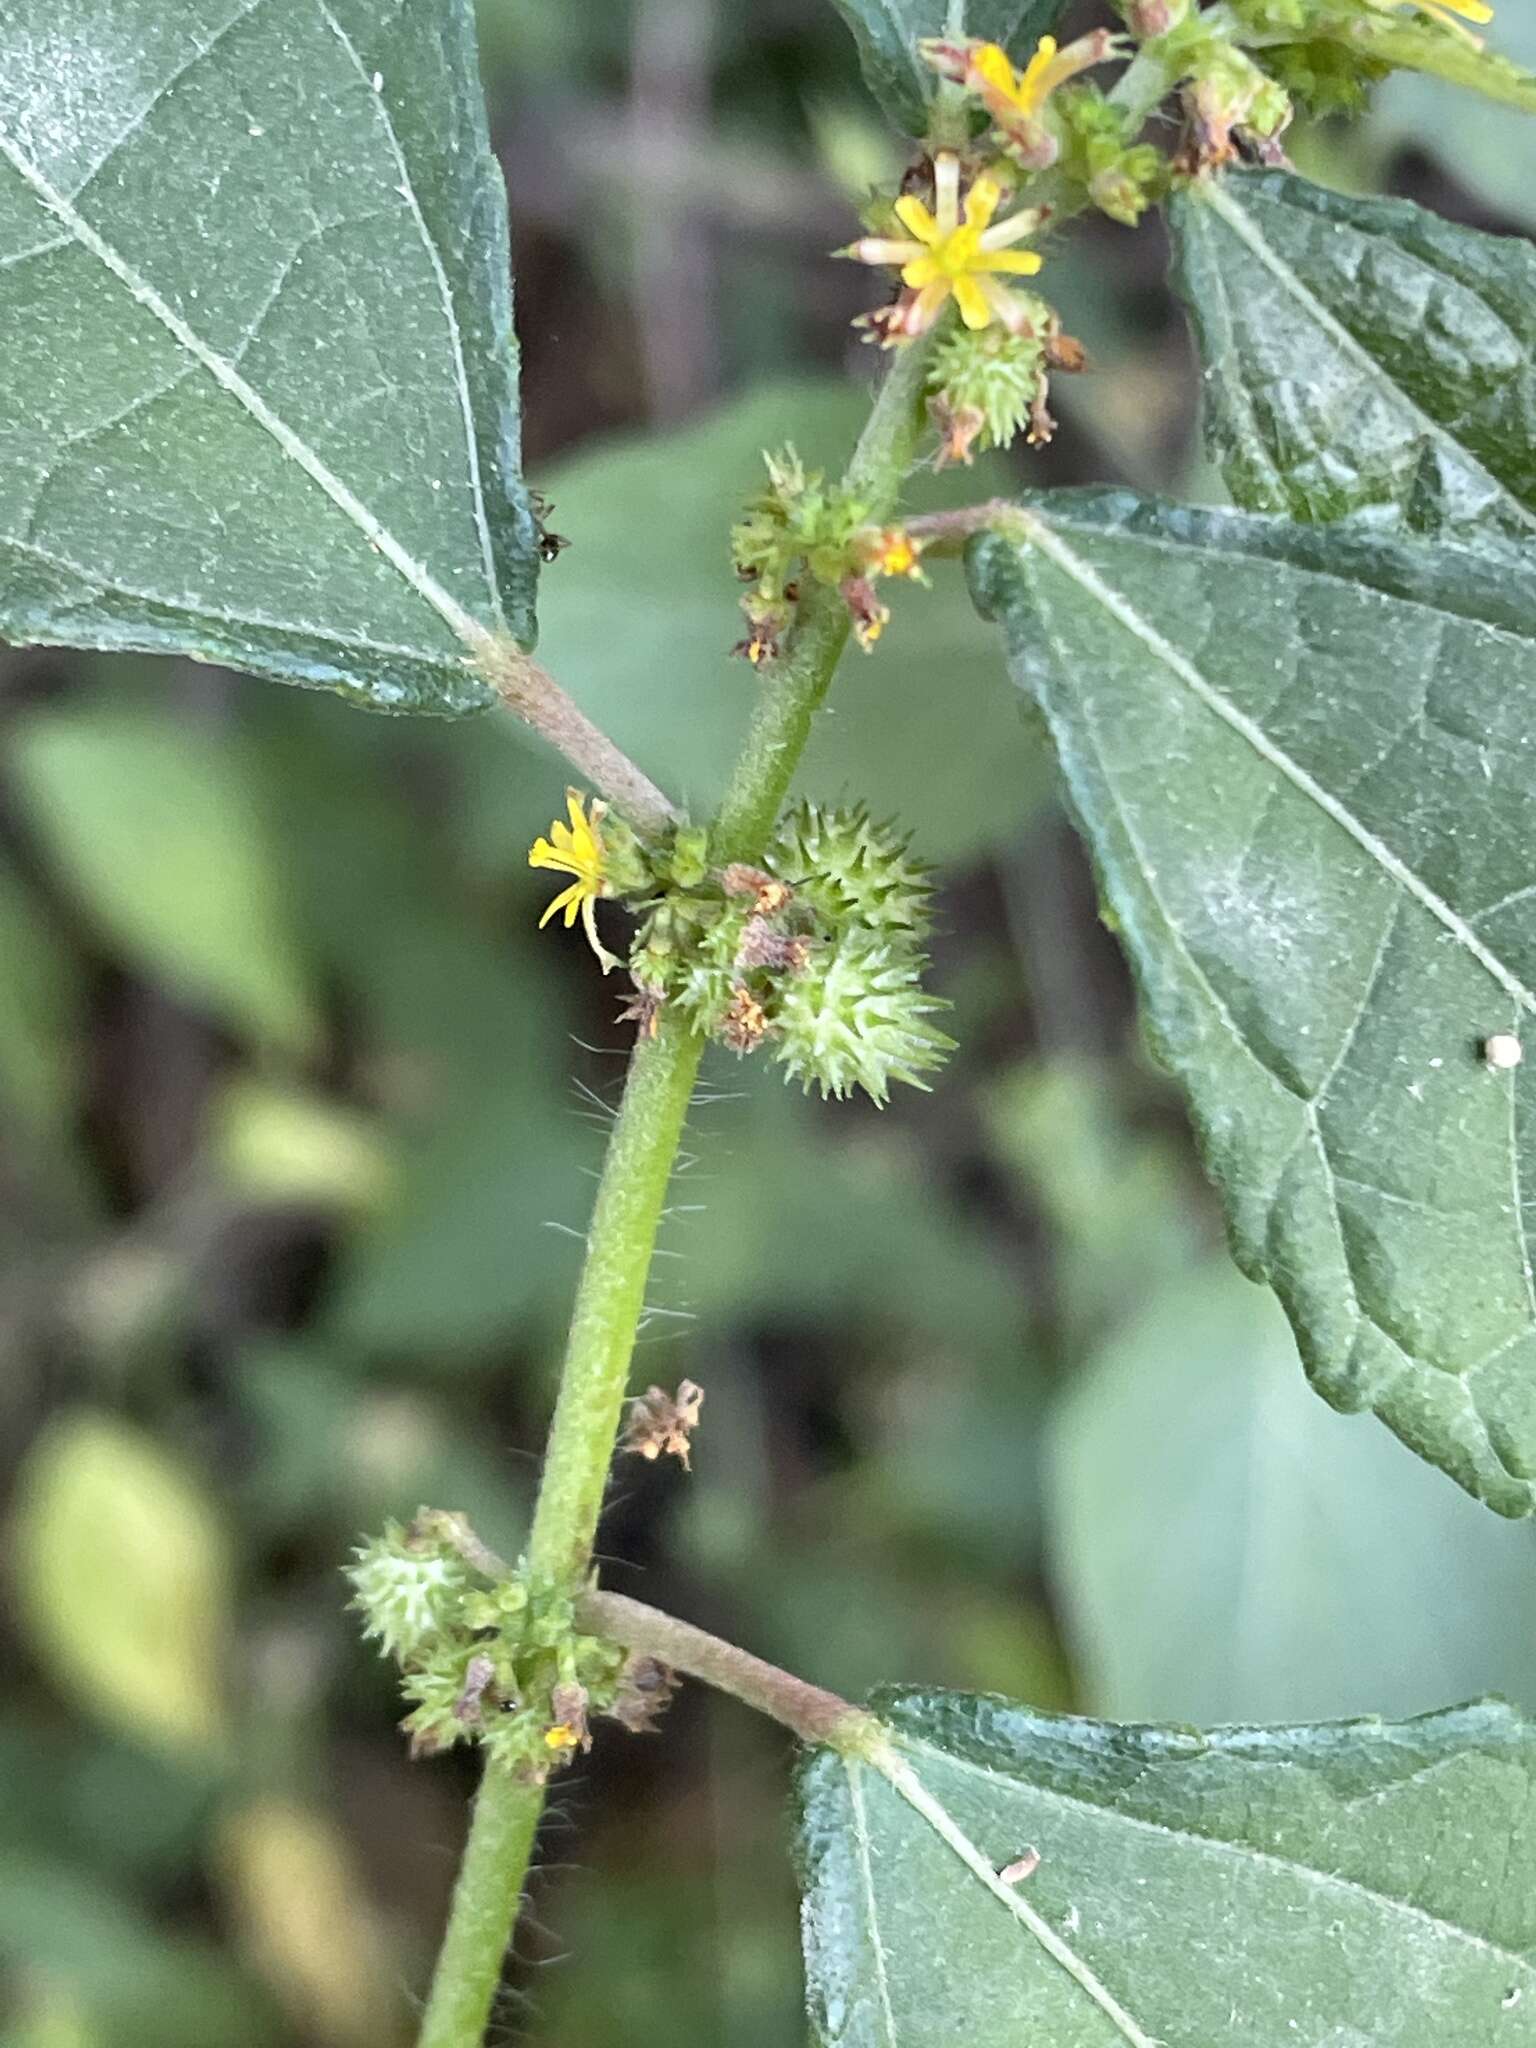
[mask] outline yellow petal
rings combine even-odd
[[[1005,51],[996,43],[983,43],[971,52],[970,63],[972,71],[989,86],[1011,98],[1016,92],[1016,76],[1014,68]]]
[[[944,275],[941,267],[934,255],[926,254],[904,265],[901,273],[903,281],[909,287],[919,290]]]
[[[973,183],[965,202],[965,220],[967,228],[977,232],[985,230],[990,224],[1002,197],[1002,188],[997,179],[988,174],[983,174]]]
[[[939,238],[938,226],[928,208],[916,196],[904,195],[895,201],[894,210],[898,218],[914,239],[925,247],[932,247]]]
[[[975,331],[989,325],[992,315],[987,297],[974,277],[963,275],[953,279],[953,292],[964,324]]]
[[[1046,35],[1040,39],[1035,52],[1022,74],[1014,97],[1023,110],[1033,112],[1045,95],[1042,82],[1058,54],[1058,44],[1055,38]]]
[[[575,789],[568,787],[566,793],[568,811],[571,827],[574,834],[585,834],[588,829],[588,822],[585,814],[583,798]]]
[[[1038,252],[1026,250],[981,251],[973,268],[979,271],[1031,276],[1039,272],[1043,265],[1043,258]]]
[[[578,907],[581,894],[580,885],[574,883],[554,897],[546,908],[540,919],[538,928],[542,930],[560,911],[570,905]],[[569,915],[566,920],[568,926],[571,920]]]

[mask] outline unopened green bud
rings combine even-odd
[[[1181,26],[1189,15],[1191,0],[1124,0],[1122,11],[1132,34],[1141,40],[1149,40],[1166,35]]]
[[[609,811],[604,814],[601,824],[602,866],[603,877],[608,893],[621,898],[639,897],[650,893],[655,885],[655,876],[652,864],[641,841],[625,820]]]
[[[700,886],[708,872],[708,834],[704,827],[684,824],[677,827],[665,864],[668,877],[674,886],[681,889],[691,889]]]

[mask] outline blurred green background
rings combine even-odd
[[[424,1502],[466,1510],[498,1549],[519,1547],[584,1219],[626,1042],[580,938],[533,930],[550,885],[524,857],[561,802],[562,768],[498,724],[406,725],[193,666],[19,652],[0,655],[0,1442],[9,1499],[0,1738],[0,2039],[6,2048],[378,2048],[405,2043],[441,1922],[474,1775],[464,1758],[407,1764],[388,1670],[359,1644],[338,1573],[355,1535]],[[1421,1709],[1494,1687],[1536,1706],[1536,1557],[1530,1532],[1489,1517],[1368,1422],[1339,1419],[1308,1394],[1278,1311],[1230,1270],[1177,1100],[1139,1050],[1127,983],[1032,733],[953,577],[904,596],[876,658],[849,660],[804,781],[900,813],[944,873],[936,969],[963,1050],[931,1096],[826,1109],[713,1054],[653,1289],[638,1377],[708,1389],[693,1476],[629,1462],[602,1531],[608,1578],[840,1690],[918,1678],[1124,1717],[1273,1718]],[[671,790],[707,805],[749,708],[723,530],[774,442],[835,466],[856,430],[875,366],[849,335],[868,280],[824,255],[850,233],[851,200],[900,161],[860,88],[846,31],[821,0],[587,0],[568,8],[485,0],[484,51],[494,133],[513,195],[530,471],[574,545],[545,576],[545,656],[575,694]],[[496,2037],[575,2048],[654,2041],[777,2048],[803,2039],[780,1736],[731,1705],[691,1690],[649,1741],[610,1732],[559,1788]],[[1134,235],[1100,224],[1054,254],[1044,280],[1091,355],[1031,482],[1106,479],[1211,495],[1195,442],[1195,379],[1155,223]],[[1435,88],[1399,84],[1362,129],[1299,136],[1297,160],[1334,184],[1406,192],[1469,222],[1517,231],[1532,219],[1536,131]],[[1536,63],[1536,26],[1510,10],[1504,46]],[[963,496],[1008,487],[1002,466],[945,484]]]

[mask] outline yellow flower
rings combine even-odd
[[[1096,30],[1062,48],[1053,36],[1041,37],[1034,54],[1022,71],[1017,71],[1002,46],[986,41],[948,42],[936,39],[921,44],[924,59],[943,76],[979,100],[1001,133],[1027,154],[1025,160],[1040,169],[1055,159],[1056,141],[1039,121],[1051,96],[1064,84],[1081,73],[1121,53],[1122,41],[1106,30]]]
[[[868,565],[872,573],[888,577],[905,577],[913,580],[926,581],[919,560],[923,543],[911,537],[903,527],[883,529],[874,536]]]
[[[1415,6],[1446,28],[1481,45],[1481,39],[1474,37],[1454,16],[1481,25],[1486,25],[1494,19],[1493,9],[1482,0],[1367,0],[1367,4],[1380,9],[1403,6]]]
[[[907,293],[880,325],[886,347],[930,329],[952,295],[967,328],[982,329],[996,319],[1016,333],[1030,320],[1030,308],[1001,282],[1002,275],[1032,276],[1043,266],[1039,253],[1009,246],[1039,227],[1040,214],[1023,210],[992,226],[1004,189],[990,172],[975,178],[966,197],[962,219],[959,195],[960,165],[955,153],[941,150],[934,159],[935,211],[910,194],[895,201],[895,212],[912,239],[865,238],[845,252],[865,264],[899,267]]]
[[[1038,113],[1058,81],[1058,43],[1054,37],[1044,36],[1023,71],[1017,72],[1003,49],[995,43],[982,43],[969,53],[970,81],[993,115],[1007,111],[1027,118]]]
[[[553,870],[575,878],[551,900],[539,921],[540,930],[563,910],[566,929],[570,929],[580,916],[590,944],[605,973],[621,963],[601,945],[595,928],[594,901],[611,893],[603,872],[604,855],[599,826],[607,808],[594,798],[588,816],[582,796],[572,788],[567,790],[569,824],[557,819],[550,828],[550,838],[538,837],[528,855],[529,867]]]

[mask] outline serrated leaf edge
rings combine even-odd
[[[1369,380],[1387,386],[1394,401],[1418,422],[1426,437],[1451,454],[1458,465],[1481,476],[1521,523],[1536,534],[1536,512],[1524,504],[1441,424],[1429,416],[1307,286],[1262,233],[1254,219],[1232,197],[1224,180],[1213,180],[1187,199],[1190,209],[1203,204],[1218,216],[1254,257],[1350,362],[1360,367]]]

